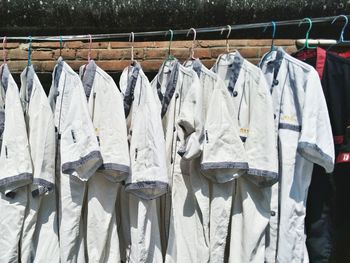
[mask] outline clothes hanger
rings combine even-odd
[[[6,64],[7,64],[7,49],[6,51],[7,43],[7,37],[5,36],[3,40],[3,63]]]
[[[328,47],[327,51],[328,51],[332,48],[340,44],[345,43],[350,43],[350,40],[344,40],[344,32],[348,25],[348,17],[344,15],[340,15],[336,17],[335,17],[331,23],[332,24],[334,24],[337,19],[340,18],[344,18],[345,20],[345,22],[340,34],[339,38],[337,42],[337,43],[334,44]]]
[[[276,46],[274,44],[275,37],[276,33],[276,29],[277,27],[276,22],[272,21],[271,20],[272,32],[271,45],[270,49],[264,56],[262,60],[262,62],[266,60],[271,54],[273,51],[277,50]],[[269,25],[267,25],[263,30],[263,32],[267,32],[266,31]]]
[[[230,53],[229,52],[229,40],[228,42],[231,32],[232,29],[230,25],[227,25],[228,33],[226,37],[226,54]],[[224,27],[221,31],[221,35],[222,35],[225,29]]]
[[[309,34],[312,28],[312,26],[313,24],[311,19],[309,18],[305,18],[301,20],[298,26],[300,27],[304,22],[308,22],[309,23],[309,27],[307,31],[306,32],[305,38],[305,42],[303,46],[303,47],[298,50],[297,51],[297,52],[301,51],[305,49],[315,49],[318,47],[310,47],[309,44],[308,39],[309,41]]]
[[[173,34],[174,36],[173,30],[170,29],[166,32],[165,37],[166,37],[168,33],[170,33],[170,37],[168,51],[168,55],[166,59],[166,61],[168,61],[175,60],[174,56],[171,53],[171,46],[173,39]]]
[[[134,32],[131,32],[129,36],[129,43],[131,40],[131,65],[133,66],[135,64],[134,55]]]
[[[31,52],[32,38],[30,35],[28,38],[29,45],[28,48],[28,61],[27,65],[28,67],[31,66]]]
[[[92,42],[92,38],[91,34],[87,35],[89,36],[89,42],[88,57],[88,62],[90,62],[91,58],[91,54]]]
[[[62,57],[62,55],[63,41],[62,36],[60,36],[60,46],[59,57]]]
[[[193,35],[194,35],[192,44],[190,49],[189,50],[189,56],[183,64],[184,65],[185,65],[190,61],[192,60],[193,61],[197,59],[194,57],[194,53],[196,37],[196,30],[194,28],[190,28],[186,35],[187,38],[192,30],[193,31]]]

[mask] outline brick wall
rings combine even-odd
[[[130,63],[130,43],[126,42],[93,42],[91,53],[91,57],[96,60],[98,65],[105,70],[109,72],[120,72]],[[153,72],[157,71],[167,54],[168,42],[134,42],[134,56],[141,64],[145,72]],[[37,73],[51,73],[53,69],[60,52],[58,42],[34,42],[32,45],[32,54],[31,59]],[[230,48],[239,50],[244,57],[255,64],[259,61],[262,55],[270,49],[271,40],[229,40]],[[218,56],[226,50],[226,40],[199,40],[195,52],[195,57],[199,57],[207,67],[211,67]],[[74,70],[78,70],[80,66],[86,63],[89,43],[78,41],[73,42],[65,42],[62,51],[62,56]],[[8,63],[12,73],[19,73],[24,69],[27,64],[27,55],[28,43],[7,43],[7,51]],[[186,60],[189,54],[189,48],[192,44],[192,41],[174,41],[172,44],[172,54],[181,61]],[[275,40],[275,45],[282,46],[289,52],[295,51],[295,40]],[[4,57],[1,49],[0,54],[0,58]]]

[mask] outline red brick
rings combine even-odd
[[[210,49],[206,48],[195,48],[194,51],[194,57],[203,59],[204,58],[211,58],[211,53]]]
[[[68,48],[75,48],[73,49],[81,48],[83,46],[83,42],[81,41],[73,41],[69,42],[65,42],[65,46]]]
[[[255,46],[271,46],[271,39],[250,39],[248,40],[247,41],[247,45],[252,47]]]
[[[27,61],[8,61],[8,65],[10,70],[10,72],[15,73],[19,73],[23,71],[27,65]]]
[[[226,52],[226,48],[221,47],[219,48],[210,48],[211,53],[211,57],[213,58],[217,58],[220,55]]]
[[[62,49],[61,52],[62,57],[66,60],[70,60],[75,59],[76,55],[76,52],[78,52],[74,49]],[[53,51],[54,53],[53,58],[57,60],[60,55],[60,50],[58,49]]]
[[[244,48],[238,49],[238,50],[243,57],[246,58],[258,58],[259,56],[259,48],[251,47],[246,47],[248,48]]]
[[[89,51],[88,49],[80,49],[77,51],[76,58],[85,59],[87,60],[88,59],[88,55]],[[95,59],[98,58],[98,50],[91,50],[91,59]]]
[[[27,51],[19,49],[13,49],[8,51],[8,59],[15,60],[27,60],[27,55],[28,57]]]
[[[202,47],[226,47],[226,40],[224,39],[222,40],[199,40],[199,45]],[[247,40],[237,39],[232,39],[230,40],[229,41],[229,46],[231,47],[235,47],[246,46],[247,44]]]
[[[293,46],[289,46],[291,47],[286,47],[285,50],[287,53],[291,54],[297,51],[297,47]]]
[[[53,57],[53,51],[39,51],[33,50],[35,51],[32,51],[31,55],[31,59],[34,60],[51,60]]]
[[[60,47],[60,43],[58,42],[32,42],[32,48],[58,48]]]
[[[146,60],[148,61],[143,61],[142,60],[141,65],[144,71],[151,71],[155,72],[158,71],[164,60]]]
[[[109,42],[92,42],[91,47],[93,49],[107,49],[109,46]],[[89,48],[89,44],[88,42],[84,42],[80,47],[81,48],[87,49]]]
[[[108,61],[97,61],[97,65],[99,66],[106,71],[119,71],[119,72],[123,70],[123,69],[129,65],[130,65],[130,61],[128,60],[118,60],[114,61],[110,60]]]
[[[20,46],[20,43],[6,43],[6,49],[10,49],[17,48]],[[2,50],[3,46],[1,43],[1,48]]]
[[[277,46],[291,46],[295,45],[295,40],[289,39],[276,39],[275,41],[274,39],[274,44]]]
[[[168,53],[168,51],[167,49],[159,48],[148,48],[144,50],[144,58],[147,59],[163,58],[167,58],[166,57]]]
[[[171,54],[176,58],[180,59],[184,59],[188,58],[189,54],[189,49],[187,48],[175,48],[171,50]]]
[[[100,50],[99,53],[99,59],[102,60],[122,59],[130,59],[131,57],[131,49],[113,49],[111,50]],[[143,58],[143,49],[137,48],[135,48],[134,51],[134,56],[136,59],[141,58]]]
[[[73,61],[69,61],[68,63],[71,68],[76,71],[78,71],[81,66],[87,64],[87,60],[71,60]]]
[[[117,41],[119,42],[110,42],[110,48],[114,49],[121,48],[126,48],[130,47],[130,46],[129,42],[123,42]]]

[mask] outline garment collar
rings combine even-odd
[[[87,65],[83,66],[80,70],[83,72],[80,72],[81,74],[82,83],[84,88],[85,94],[88,100],[89,96],[90,98],[91,93],[97,68],[97,66],[94,60],[90,60],[90,61]]]

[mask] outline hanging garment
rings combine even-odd
[[[350,216],[350,210],[348,206],[348,191],[347,186],[350,183],[348,177],[350,166],[349,154],[350,150],[348,146],[349,138],[348,132],[349,118],[348,101],[349,95],[347,86],[349,82],[350,64],[349,59],[344,59],[349,57],[349,52],[340,53],[328,52],[321,48],[318,48],[312,52],[305,52],[296,54],[298,58],[314,66],[320,75],[321,81],[327,104],[334,137],[336,160],[335,169],[331,176],[326,175],[325,171],[320,169],[314,171],[312,180],[316,182],[314,188],[316,189],[310,193],[308,198],[307,231],[308,238],[307,243],[311,261],[316,262],[321,259],[325,260],[329,260],[332,251],[337,262],[346,262],[350,260],[350,253],[348,248],[350,232],[350,228],[348,223]],[[333,198],[332,183],[335,187],[335,201]],[[313,184],[311,183],[310,190],[312,190]],[[331,222],[331,216],[335,217]]]
[[[56,170],[57,176],[60,180],[59,189],[59,226],[60,248],[60,256],[61,262],[86,262],[86,258],[84,246],[84,235],[82,211],[86,189],[86,181],[91,178],[102,164],[102,157],[92,122],[90,117],[84,89],[78,74],[73,71],[66,62],[60,58],[54,69],[51,88],[49,95],[49,100],[54,113],[54,121],[57,139]]]
[[[304,225],[306,200],[314,163],[320,165],[328,172],[332,172],[334,161],[334,149],[332,139],[332,133],[327,108],[320,81],[316,71],[310,66],[288,55],[282,48],[275,51],[260,65],[271,88],[271,92],[274,103],[275,125],[275,131],[278,136],[279,158],[279,166],[281,179],[277,185],[273,186],[272,193],[271,208],[273,212],[268,230],[266,262],[308,262],[308,255],[305,245],[306,239]]]
[[[202,108],[201,88],[199,80],[195,71],[187,69],[180,65],[177,60],[172,60],[164,63],[152,83],[153,90],[158,93],[158,103],[161,110],[162,121],[166,145],[166,152],[167,172],[170,184],[170,193],[160,200],[162,224],[162,239],[166,248],[165,262],[206,262],[201,260],[202,256],[196,248],[197,244],[204,243],[200,239],[204,238],[204,233],[198,236],[197,225],[199,213],[199,208],[195,201],[194,194],[191,187],[190,176],[191,160],[199,157],[201,153],[201,145],[200,140],[203,139]]]
[[[86,246],[87,260],[93,262],[120,262],[120,255],[119,242],[117,230],[116,211],[116,204],[118,192],[121,187],[117,185],[128,177],[130,168],[129,152],[127,138],[127,132],[124,112],[122,95],[111,77],[104,71],[91,59],[88,64],[80,67],[80,73],[88,105],[90,116],[92,120],[102,155],[103,163],[98,170],[89,180],[87,184],[85,207],[86,218],[84,222],[86,229]]]
[[[125,245],[127,262],[163,262],[162,250],[160,237],[159,220],[159,210],[156,199],[166,193],[168,189],[168,179],[165,158],[165,142],[161,119],[160,110],[157,100],[158,99],[140,65],[136,62],[124,69],[120,79],[120,88],[124,98],[124,107],[128,130],[130,147],[131,170],[132,172],[126,181],[124,197],[128,202],[128,206],[126,209],[129,213],[127,219],[125,216],[123,222],[127,223],[130,233],[124,233]]]
[[[0,121],[3,128],[1,131],[3,140],[0,155],[0,214],[0,262],[18,262],[20,259],[20,252],[19,247],[27,202],[27,185],[31,184],[33,179],[32,170],[32,165],[30,156],[28,139],[24,117],[19,95],[18,88],[8,68],[8,64],[3,64],[0,68],[0,111],[2,112]]]
[[[227,100],[229,112],[217,115],[214,109],[217,105],[213,105],[212,116],[214,120],[221,116],[228,118],[231,114],[235,114],[235,123],[244,146],[245,157],[248,163],[248,171],[243,175],[237,178],[234,185],[231,221],[229,255],[229,262],[263,262],[265,254],[265,230],[269,222],[270,214],[271,185],[275,183],[278,178],[277,144],[276,136],[273,132],[274,126],[272,100],[264,77],[261,70],[246,60],[237,51],[229,54],[224,54],[219,57],[212,69],[224,80],[231,97]],[[233,132],[228,127],[226,119],[220,121],[222,126],[218,138],[230,138],[229,133]],[[230,156],[232,145],[220,156]]]
[[[231,99],[224,82],[220,79],[218,75],[208,69],[198,59],[196,60],[187,62],[185,66],[193,69],[197,74],[200,81],[202,92],[202,123],[204,123],[205,139],[201,140],[203,152],[201,158],[197,158],[191,162],[190,178],[191,186],[200,210],[197,225],[198,236],[203,232],[205,238],[198,241],[206,241],[201,244],[197,241],[197,246],[198,252],[201,256],[201,262],[224,262],[224,257],[226,242],[228,235],[231,208],[232,204],[233,182],[234,178],[244,173],[248,166],[243,145],[238,134],[238,128],[233,109],[230,101]],[[226,125],[231,132],[223,139],[217,131],[222,130],[222,124]],[[222,123],[217,117],[224,115],[227,119],[227,123]],[[223,155],[220,153],[229,153],[229,155]],[[231,148],[227,152],[226,147]],[[221,143],[225,140],[225,144]]]
[[[33,164],[33,184],[27,187],[27,205],[21,240],[21,262],[59,262],[59,248],[57,218],[57,213],[55,183],[55,134],[53,116],[46,94],[36,74],[32,65],[30,65],[21,73],[21,86],[20,95],[23,107],[27,129],[29,142],[31,159]]]

